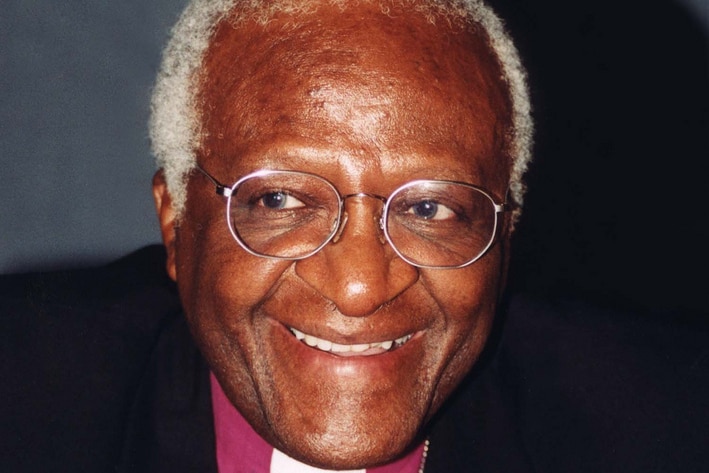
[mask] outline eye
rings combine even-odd
[[[440,220],[449,219],[455,216],[455,213],[447,207],[431,200],[423,200],[409,207],[408,212],[413,214],[416,216],[426,220]]]
[[[286,192],[271,192],[264,195],[258,199],[258,202],[266,208],[277,210],[290,209],[304,207],[304,203]]]

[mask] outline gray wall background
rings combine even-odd
[[[705,276],[709,261],[705,163],[709,153],[709,131],[707,123],[709,0],[598,0],[590,3],[561,0],[490,0],[501,11],[516,36],[531,72],[539,128],[536,162],[529,177],[531,186],[513,257],[512,283],[537,289],[589,293],[660,306],[709,310]],[[160,242],[150,189],[154,167],[146,131],[149,96],[163,43],[186,0],[0,0],[0,274],[102,263],[147,244]]]
[[[149,95],[163,43],[186,0],[1,0],[0,5],[0,243],[0,273],[83,265],[104,261],[146,244],[160,241],[153,210],[150,183],[154,168],[146,131]]]

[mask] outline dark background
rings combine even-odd
[[[529,192],[516,240],[512,271],[513,285],[538,291],[581,295],[603,301],[670,311],[682,309],[709,314],[709,222],[707,168],[709,157],[709,42],[706,25],[709,14],[707,1],[695,3],[693,12],[686,2],[597,0],[593,2],[499,0],[494,4],[507,19],[529,68],[538,129],[534,164],[529,175]]]
[[[567,0],[496,0],[492,2],[513,32],[529,70],[538,131],[525,211],[515,236],[510,285],[535,292],[578,295],[602,302],[709,314],[709,230],[706,163],[709,158],[709,7],[706,0],[677,0],[572,2]],[[160,241],[150,193],[150,181],[154,168],[146,133],[150,89],[168,30],[186,1],[156,0],[100,1],[2,0],[0,23],[0,273],[83,266],[107,261],[146,244]]]

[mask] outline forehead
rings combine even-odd
[[[446,153],[470,156],[494,155],[501,169],[507,167],[504,150],[504,138],[510,122],[509,97],[497,61],[489,48],[485,37],[473,26],[403,10],[386,16],[379,7],[363,3],[345,9],[323,6],[306,14],[277,14],[263,25],[247,19],[235,25],[226,20],[219,24],[204,63],[200,100],[205,131],[202,149],[203,156],[245,156],[256,153],[261,156],[293,144],[303,147],[336,148],[343,152],[385,155],[393,162],[415,153]]]

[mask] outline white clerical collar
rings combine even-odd
[[[366,473],[365,469],[340,471],[335,472],[331,470],[325,470],[304,464],[290,457],[276,449],[274,449],[272,455],[270,470],[270,473]]]

